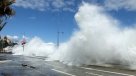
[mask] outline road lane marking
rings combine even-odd
[[[50,69],[52,70],[60,73],[65,74],[69,76],[77,76],[69,73],[68,73],[58,70],[54,69]],[[52,64],[45,63],[46,65],[51,66],[58,68],[60,68],[60,69],[64,67],[60,67]]]
[[[55,67],[59,68],[63,68],[55,65],[53,65],[46,63],[45,62],[46,65]]]
[[[95,70],[96,71],[108,73],[121,75],[128,76],[136,76],[134,75],[128,74],[116,72],[109,71],[96,69],[83,67],[78,67],[80,68],[90,70]],[[54,65],[46,63],[44,64],[51,66],[58,68],[63,68],[55,65]],[[101,74],[100,76],[102,76]]]
[[[48,57],[40,56],[26,56],[26,57],[39,59],[44,60]]]
[[[2,60],[4,61],[0,61],[0,64],[3,63],[11,62],[13,60]]]
[[[69,73],[68,73],[58,70],[54,69],[50,69],[52,70],[59,73],[65,74],[69,76],[77,76]]]
[[[100,76],[104,76],[99,74],[89,72],[84,72],[91,75]]]
[[[96,69],[92,68],[80,67],[80,68],[89,70],[93,70],[101,72],[109,73],[121,75],[128,76],[136,76],[134,75],[128,74],[116,72],[108,71]]]

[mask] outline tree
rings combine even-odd
[[[11,6],[14,2],[15,4],[15,0],[0,0],[0,32],[4,26],[5,26],[7,22],[5,21],[8,19],[12,16],[15,15],[15,11],[14,11]]]

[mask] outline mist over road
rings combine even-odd
[[[136,75],[136,71],[125,70],[117,68],[109,68],[97,66],[69,66],[61,63],[57,61],[45,61],[45,57],[38,57],[22,56],[16,56],[8,54],[0,54],[0,60],[1,58],[0,65],[0,76],[7,76],[5,75],[12,76],[134,76]]]

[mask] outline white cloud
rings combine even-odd
[[[6,36],[13,42],[18,42],[19,41],[19,37],[18,36],[14,36],[8,35]]]
[[[66,1],[62,0],[17,0],[15,4],[15,6],[20,7],[32,9],[42,11],[50,10],[54,11],[58,10],[58,11],[62,10],[60,11],[65,11],[74,12],[72,7],[76,4],[75,3],[74,4],[75,0],[70,0]]]
[[[71,8],[63,8],[63,11],[66,11],[75,12],[75,10]]]
[[[51,6],[56,9],[53,9],[53,11],[57,11],[55,10],[59,11],[61,10],[64,11],[75,12],[75,9],[72,8],[75,6],[75,0],[70,0],[66,1],[62,0],[55,0],[51,2]]]
[[[43,11],[50,5],[44,0],[17,0],[15,4],[15,6],[26,8],[36,9],[37,10]]]
[[[75,5],[74,1],[76,0],[72,0],[70,1],[66,1],[66,4],[69,5]]]
[[[54,6],[56,8],[61,8],[65,6],[65,4],[63,0],[55,0],[52,2],[52,6]]]
[[[8,38],[13,39],[18,39],[20,37],[16,36],[7,35]]]
[[[136,3],[135,5],[136,1],[136,0],[105,0],[105,7],[106,7],[111,10],[116,10],[123,9],[131,11],[135,11],[136,9]]]

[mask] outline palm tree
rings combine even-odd
[[[11,6],[14,2],[15,4],[15,0],[0,0],[0,32],[4,26],[5,26],[7,22],[4,21],[6,20],[12,16],[15,15],[15,11],[14,11]]]

